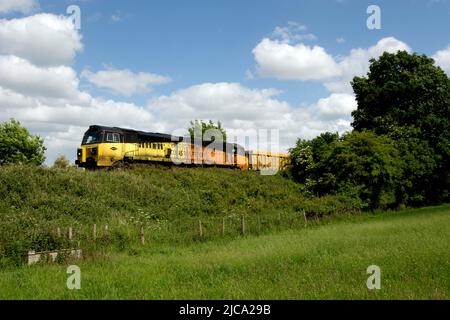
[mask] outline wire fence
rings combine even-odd
[[[89,252],[113,246],[119,249],[124,250],[138,246],[148,246],[164,244],[186,244],[224,238],[230,239],[252,235],[261,235],[276,231],[311,228],[326,223],[330,220],[344,214],[340,213],[326,216],[310,215],[304,211],[298,212],[275,212],[263,214],[243,215],[238,214],[201,216],[197,217],[183,217],[167,219],[147,219],[138,221],[116,220],[87,224],[68,225],[62,224],[31,227],[26,232],[28,239],[27,243],[14,250],[2,250],[0,256],[6,257],[19,251],[25,256],[27,252],[33,251],[37,253],[55,250],[82,249]],[[11,244],[16,243],[13,235],[11,235]],[[349,216],[355,213],[348,212],[343,215]]]

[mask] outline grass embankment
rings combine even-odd
[[[218,240],[186,245],[172,245],[156,244],[121,252],[111,251],[75,263],[81,267],[81,290],[71,291],[66,288],[66,265],[25,266],[0,271],[0,299],[18,298],[105,299],[204,299],[268,299],[341,298],[449,299],[450,295],[450,205],[438,207],[387,213],[361,215],[331,224],[229,240]],[[381,268],[381,290],[367,290],[367,266],[376,264]]]
[[[310,219],[319,216],[351,211],[356,205],[351,200],[335,196],[308,199],[301,191],[301,186],[280,176],[261,176],[257,173],[226,169],[203,169],[148,167],[119,171],[84,172],[76,169],[60,170],[22,166],[0,167],[0,265],[17,264],[24,260],[22,256],[28,250],[42,251],[73,246],[67,239],[69,226],[73,229],[74,243],[80,241],[83,248],[92,245],[93,225],[97,226],[97,245],[115,246],[124,249],[134,242],[138,242],[141,227],[143,226],[147,242],[166,242],[184,243],[199,240],[199,219],[202,225],[203,240],[222,237],[222,226],[225,221],[225,236],[238,236],[240,232],[240,220],[243,215],[246,220],[246,233],[260,234],[276,228],[278,230],[294,227],[303,223],[303,210]],[[60,228],[61,238],[57,235]]]

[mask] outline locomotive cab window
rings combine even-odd
[[[103,137],[103,132],[87,132],[84,137],[82,143],[82,145],[86,145],[99,143],[102,141]]]
[[[120,143],[120,134],[116,133],[107,133],[106,141],[108,142],[119,143]]]

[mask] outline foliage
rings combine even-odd
[[[15,163],[18,164],[28,164],[41,165],[45,160],[44,154],[46,149],[44,145],[43,139],[38,136],[31,135],[27,129],[21,126],[20,122],[13,119],[9,120],[11,121],[0,124],[0,165]]]
[[[328,194],[337,194],[341,193],[361,200],[367,206],[372,209],[387,205],[395,202],[395,183],[400,175],[402,168],[402,163],[397,151],[390,140],[386,137],[376,135],[370,132],[355,132],[347,134],[340,138],[337,134],[325,133],[310,141],[299,140],[295,148],[291,150],[294,176],[300,182],[306,184],[307,188],[314,194],[321,196]]]
[[[396,54],[385,53],[377,60],[371,59],[370,71],[366,77],[355,77],[352,84],[359,107],[352,114],[354,118],[353,126],[356,131],[369,130],[381,135],[387,135],[392,138],[404,162],[404,173],[401,184],[398,188],[398,197],[408,204],[419,205],[449,201],[450,135],[450,80],[443,70],[434,65],[434,61],[424,55],[410,54],[406,52],[400,52]]]
[[[203,139],[207,141],[211,140],[214,141],[227,141],[227,136],[226,131],[219,120],[217,124],[210,120],[209,122],[205,122],[202,120],[196,120],[190,122],[191,127],[187,129],[191,138],[198,137],[200,137],[200,133]]]
[[[53,167],[56,168],[62,169],[66,169],[70,167],[70,161],[64,156],[66,155],[61,155],[57,157],[54,162]]]
[[[204,222],[206,234],[220,236],[219,230],[224,216],[229,224],[233,221],[234,234],[238,235],[240,216],[246,215],[249,226],[264,224],[263,231],[279,225],[278,218],[280,214],[283,218],[283,226],[289,229],[291,220],[302,224],[304,210],[308,217],[332,215],[344,212],[350,213],[361,208],[359,203],[342,196],[328,196],[321,198],[311,198],[304,193],[298,184],[281,176],[263,176],[255,172],[215,168],[143,167],[114,171],[82,171],[75,168],[64,170],[42,167],[9,165],[0,167],[0,257],[22,253],[28,250],[51,250],[61,246],[61,240],[55,236],[57,228],[67,235],[67,227],[73,227],[75,233],[91,236],[93,224],[98,224],[100,239],[105,225],[109,226],[109,235],[105,243],[114,245],[118,248],[126,248],[130,242],[136,242],[140,228],[144,226],[152,238],[150,242],[189,242],[197,239],[198,218]],[[258,217],[264,221],[258,223]]]
[[[343,193],[350,197],[356,197],[373,209],[386,206],[421,205],[449,201],[450,135],[450,79],[429,57],[399,52],[395,54],[384,53],[378,60],[372,59],[369,74],[365,77],[355,77],[352,84],[359,107],[352,113],[354,132],[339,138],[337,134],[325,133],[310,141],[300,140],[291,151],[292,165],[292,176],[314,194],[321,195]]]

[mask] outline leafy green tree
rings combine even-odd
[[[336,134],[326,133],[310,141],[299,140],[295,148],[291,150],[293,176],[299,181],[306,184],[307,188],[314,194],[320,196],[327,194],[344,194],[361,199],[368,207],[373,209],[396,203],[395,186],[402,172],[403,164],[397,150],[390,139],[385,136],[379,136],[369,131],[359,132],[355,131],[340,137]]]
[[[66,169],[70,167],[70,161],[63,155],[59,155],[55,160],[53,166],[55,168]]]
[[[188,130],[189,133],[192,139],[195,135],[199,136],[201,132],[201,137],[209,140],[210,137],[206,137],[204,133],[207,133],[209,129],[211,134],[212,130],[216,131],[219,134],[212,136],[212,140],[222,141],[226,141],[227,140],[227,136],[226,131],[222,126],[221,122],[219,121],[218,120],[217,124],[210,120],[208,121],[210,122],[205,122],[202,120],[197,120],[189,122],[191,126]]]
[[[394,141],[404,162],[404,175],[397,191],[400,202],[416,205],[449,201],[450,135],[450,80],[443,70],[434,65],[434,60],[424,55],[410,54],[404,51],[394,54],[384,53],[378,60],[372,59],[369,74],[365,77],[355,77],[352,84],[359,107],[352,114],[354,118],[353,126],[356,131],[369,130],[381,135],[388,135]]]
[[[38,136],[31,135],[27,129],[21,126],[20,122],[13,119],[9,120],[11,121],[0,124],[0,165],[16,163],[17,164],[28,164],[41,165],[45,160],[44,154],[46,150],[43,139]]]

